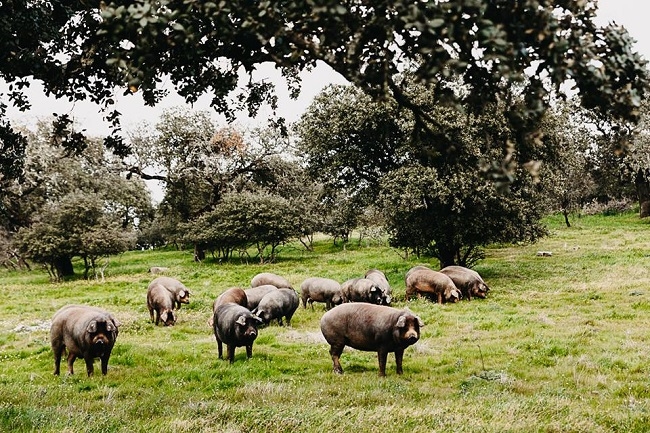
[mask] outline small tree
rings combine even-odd
[[[412,251],[416,254],[427,253],[439,259],[441,267],[457,264],[470,267],[483,256],[482,247],[497,242],[534,241],[546,232],[539,222],[540,215],[536,212],[534,204],[517,193],[501,194],[488,182],[476,173],[456,173],[446,176],[441,176],[435,168],[412,165],[403,167],[390,173],[383,179],[380,200],[386,216],[389,241],[392,246]]]

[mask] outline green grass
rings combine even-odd
[[[299,308],[290,328],[264,327],[254,345],[252,360],[246,360],[244,349],[238,348],[233,366],[217,358],[216,342],[207,323],[215,297],[230,286],[246,286],[256,272],[273,271],[286,277],[297,287],[308,276],[326,276],[340,281],[363,274],[369,268],[383,269],[394,288],[397,308],[405,306],[403,276],[419,259],[403,260],[398,253],[385,246],[349,245],[344,251],[329,240],[318,241],[315,252],[307,252],[298,245],[284,247],[276,264],[193,262],[190,251],[135,251],[112,258],[105,282],[77,280],[52,284],[44,271],[27,273],[0,271],[0,431],[79,432],[182,432],[205,431],[246,432],[396,431],[427,432],[647,432],[650,425],[650,225],[633,214],[614,216],[591,216],[573,220],[573,227],[566,228],[561,216],[546,219],[552,235],[537,244],[489,248],[486,259],[476,266],[492,289],[487,299],[441,306],[422,300],[407,303],[425,322],[420,341],[405,352],[403,376],[395,375],[393,355],[389,356],[386,378],[379,379],[376,354],[346,350],[341,359],[345,375],[332,374],[328,348],[318,330],[323,304],[316,304],[315,311]],[[82,360],[76,361],[76,375],[54,377],[47,325],[55,310],[70,302],[102,306],[113,312],[123,324],[105,376],[86,377]],[[171,329],[150,324],[145,302],[149,266],[166,266],[193,291],[191,304],[180,309],[178,324]],[[536,257],[538,250],[553,251],[553,257]]]

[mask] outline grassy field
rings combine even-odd
[[[393,287],[398,309],[404,306],[404,273],[419,260],[405,260],[395,251],[381,245],[349,245],[345,251],[328,240],[319,241],[313,253],[297,245],[284,247],[276,264],[193,262],[191,252],[165,251],[131,252],[111,259],[105,282],[80,280],[51,284],[45,272],[20,273],[0,271],[0,431],[77,432],[316,432],[329,431],[380,432],[646,432],[650,430],[650,225],[635,214],[591,216],[574,220],[574,227],[566,228],[561,217],[547,219],[552,235],[535,245],[492,247],[477,268],[491,288],[488,299],[441,306],[422,300],[407,303],[426,323],[419,342],[405,351],[403,376],[396,375],[393,354],[389,355],[386,378],[379,379],[376,354],[346,349],[341,359],[345,375],[333,375],[328,350],[318,326],[325,307],[317,303],[314,311],[299,308],[290,327],[270,326],[262,329],[253,347],[253,358],[247,361],[244,348],[238,348],[233,366],[217,358],[216,341],[207,323],[215,297],[230,286],[247,286],[254,274],[268,270],[287,277],[297,288],[306,277],[323,276],[343,281],[375,267],[384,271]],[[53,358],[49,343],[48,322],[59,307],[71,303],[92,304],[111,310],[123,324],[105,376],[87,377],[82,360],[77,360],[74,376],[53,377]],[[191,304],[182,307],[176,327],[155,327],[150,323],[145,298],[149,266],[164,266],[194,291]],[[536,257],[538,250],[553,251],[552,257]]]

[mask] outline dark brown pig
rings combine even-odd
[[[223,304],[230,303],[234,303],[242,306],[247,307],[248,302],[247,297],[245,292],[242,288],[238,287],[233,287],[228,289],[222,293],[217,297],[213,303],[213,312],[208,321],[209,326],[213,327],[213,316],[218,306]]]
[[[341,304],[343,301],[341,290],[341,284],[335,280],[327,278],[315,277],[312,277],[305,279],[301,285],[301,298],[305,309],[308,303],[310,304],[313,311],[313,302],[320,302],[324,303],[327,310],[331,309],[333,306]]]
[[[227,347],[227,357],[230,363],[234,363],[234,358],[235,348],[245,346],[248,358],[252,358],[252,347],[258,333],[257,326],[261,323],[261,319],[254,315],[246,308],[240,305],[232,303],[225,303],[217,307],[213,319],[213,329],[218,346],[218,352],[219,358],[222,358],[223,352],[222,344],[225,343]]]
[[[158,284],[163,286],[172,294],[173,306],[174,309],[180,309],[182,304],[189,304],[190,290],[182,283],[178,280],[174,278],[166,276],[162,276],[153,280],[149,285],[149,287],[153,286]]]
[[[285,278],[273,273],[264,272],[266,273],[260,273],[254,276],[251,281],[251,287],[256,287],[264,285],[272,285],[278,288],[293,288],[289,281]]]
[[[50,332],[51,346],[54,353],[55,363],[54,375],[60,375],[60,363],[63,353],[67,350],[67,356],[68,374],[73,374],[73,364],[77,357],[84,359],[88,376],[92,376],[94,372],[93,362],[95,358],[100,358],[102,374],[106,376],[108,363],[118,333],[119,321],[110,313],[100,308],[76,305],[68,305],[57,311],[53,317]]]
[[[363,278],[352,278],[341,284],[341,292],[343,296],[344,302],[365,302],[380,305],[386,303],[386,299],[380,287],[371,280]]]
[[[320,324],[323,335],[331,347],[330,352],[332,359],[334,372],[342,375],[343,371],[340,362],[340,357],[346,345],[359,350],[377,352],[379,364],[379,376],[385,376],[387,357],[388,353],[395,352],[397,374],[402,374],[402,361],[405,348],[417,342],[420,335],[420,328],[424,325],[419,317],[408,310],[401,310],[386,306],[374,305],[365,303],[341,304],[326,312],[321,319]]]
[[[165,326],[172,326],[176,323],[176,318],[173,311],[173,295],[163,286],[159,284],[150,285],[147,292],[147,305],[150,315],[151,321],[158,325],[161,320]]]
[[[281,327],[283,324],[283,317],[286,318],[287,325],[291,326],[291,319],[299,304],[299,299],[295,290],[287,288],[281,288],[267,293],[260,301],[258,306],[251,312],[258,317],[266,324],[270,323],[272,320],[276,320]]]
[[[463,295],[467,299],[471,301],[472,297],[485,298],[489,289],[487,285],[476,271],[460,266],[448,266],[440,270],[440,272],[450,277],[458,289],[460,289]]]
[[[418,269],[412,269],[407,273],[406,282],[406,299],[409,300],[414,297],[423,295],[435,300],[441,305],[443,301],[448,302],[456,302],[463,296],[450,278],[443,273],[422,267]]]
[[[247,308],[252,311],[256,308],[263,297],[268,293],[272,291],[278,290],[278,287],[273,285],[268,284],[264,285],[245,289],[245,295],[246,293],[248,303]]]

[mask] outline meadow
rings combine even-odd
[[[404,275],[411,266],[428,262],[414,257],[407,259],[384,244],[351,242],[345,249],[328,239],[318,240],[312,253],[297,244],[284,246],[276,263],[193,261],[191,251],[134,251],[111,258],[104,282],[80,279],[53,284],[45,271],[19,272],[0,270],[0,432],[347,432],[407,431],[412,432],[644,432],[650,431],[650,224],[633,213],[575,218],[568,229],[560,216],[545,220],[552,235],[533,245],[493,246],[486,250],[486,258],[475,267],[491,288],[487,299],[439,305],[424,300],[404,301]],[[244,348],[237,348],[234,365],[218,358],[215,337],[207,323],[215,297],[231,286],[247,287],[253,275],[267,271],[285,276],[297,289],[306,277],[321,276],[342,280],[363,275],[371,267],[384,271],[393,287],[396,308],[409,307],[425,321],[419,342],[404,352],[404,375],[395,375],[394,355],[389,354],[386,378],[378,378],[377,354],[346,349],[341,359],[344,375],[334,375],[327,345],[320,334],[319,320],[325,310],[321,303],[312,310],[299,307],[289,328],[272,325],[261,329],[253,348],[253,357],[247,361]],[[69,303],[97,305],[112,311],[122,323],[106,377],[100,374],[97,360],[94,377],[86,377],[83,359],[75,362],[75,376],[54,376],[48,326],[54,311]],[[145,304],[146,287],[154,277],[147,272],[150,266],[165,266],[192,290],[191,304],[182,306],[175,327],[153,326]],[[550,258],[535,255],[540,250],[553,252]]]

